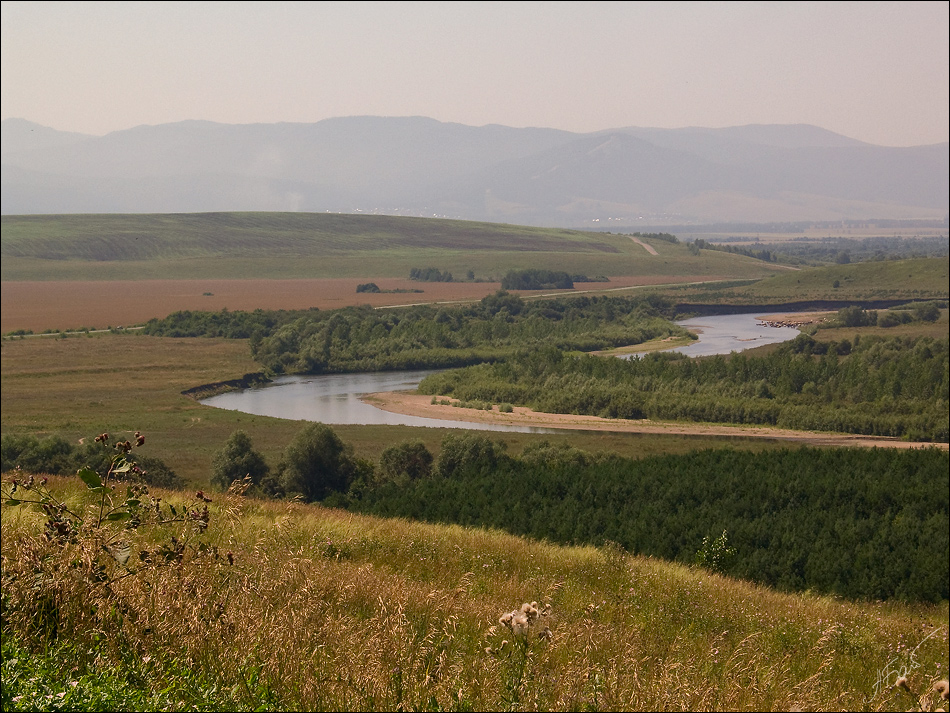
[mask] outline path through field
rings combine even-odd
[[[659,253],[653,247],[635,236],[631,236],[631,240],[643,247],[649,254],[656,256]]]

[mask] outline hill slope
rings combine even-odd
[[[928,707],[939,700],[928,691],[947,670],[947,605],[908,608],[896,604],[852,603],[805,594],[791,596],[721,577],[710,571],[627,555],[617,547],[557,547],[489,531],[362,517],[311,506],[250,500],[218,494],[210,505],[208,534],[185,541],[180,565],[145,567],[102,588],[73,567],[54,565],[73,551],[53,552],[39,561],[50,573],[38,579],[34,565],[42,528],[36,513],[4,518],[5,621],[25,651],[4,667],[4,693],[36,676],[27,651],[45,649],[38,618],[53,605],[60,608],[58,643],[73,652],[49,685],[78,678],[82,687],[116,674],[155,697],[175,684],[176,695],[210,709],[325,710],[691,710],[904,709],[925,692]],[[505,626],[502,616],[535,600],[540,614],[533,623]],[[82,483],[53,478],[51,486],[75,506]],[[137,533],[135,548],[158,554],[167,537]],[[184,494],[155,490],[165,502],[185,505]],[[894,686],[901,665],[908,671],[908,692]],[[33,581],[46,584],[49,597],[36,597]]]
[[[315,213],[210,213],[197,214],[2,216],[2,280],[93,280],[143,278],[157,279],[387,277],[407,278],[412,268],[434,267],[452,272],[458,280],[470,270],[497,283],[509,269],[541,268],[591,276],[648,275],[677,277],[698,276],[758,278],[775,272],[776,266],[738,255],[707,251],[693,257],[683,245],[654,240],[656,256],[626,235],[442,219]]]

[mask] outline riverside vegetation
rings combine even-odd
[[[524,405],[540,411],[630,419],[654,419],[762,425],[896,437],[919,441],[947,442],[950,393],[947,338],[869,337],[826,342],[804,334],[764,356],[735,355],[695,359],[665,352],[623,360],[578,353],[643,343],[648,340],[688,334],[669,321],[673,306],[661,297],[578,297],[528,301],[502,290],[471,305],[409,308],[385,311],[364,308],[298,313],[178,313],[145,325],[151,335],[250,337],[251,355],[271,373],[322,373],[466,366],[461,369],[428,376],[418,387],[421,393],[473,402]],[[941,313],[937,302],[926,302],[879,313],[855,307],[843,308],[831,324],[852,327],[938,321]]]
[[[391,310],[354,307],[331,311],[309,310],[305,312],[233,312],[211,313],[181,312],[145,324],[144,332],[156,336],[224,336],[230,338],[248,338],[252,357],[271,373],[323,373],[434,368],[502,360],[522,351],[546,346],[567,351],[589,351],[629,345],[670,336],[688,337],[687,331],[669,322],[670,304],[658,297],[575,297],[570,299],[529,301],[501,290],[471,305],[439,306],[423,305]]]
[[[920,441],[947,441],[950,382],[948,378],[948,338],[867,337],[821,343],[808,335],[802,335],[764,356],[733,355],[694,359],[675,354],[656,353],[625,360],[566,354],[553,348],[521,353],[500,363],[482,364],[428,376],[419,384],[419,392],[471,401],[525,405],[539,411],[594,415],[608,418],[678,420],[740,424],[760,424],[800,430],[817,430],[900,437]]]

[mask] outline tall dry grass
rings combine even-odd
[[[252,500],[234,494],[214,498],[210,526],[180,560],[129,571],[117,564],[99,575],[88,541],[64,546],[42,538],[42,514],[23,506],[2,508],[3,631],[40,648],[54,636],[93,648],[104,665],[136,666],[144,685],[159,689],[172,663],[193,667],[254,709],[265,698],[278,707],[301,710],[697,710],[890,709],[942,705],[931,686],[947,672],[947,608],[847,602],[809,595],[787,595],[710,573],[624,553],[617,547],[558,547],[490,531],[369,518],[315,506]],[[540,613],[523,634],[499,619],[532,601]],[[134,551],[155,551],[169,532],[130,533]],[[72,479],[51,479],[51,486],[78,509],[84,496]],[[880,675],[889,666],[896,673],[875,689]],[[172,503],[183,495],[152,491]],[[906,673],[906,688],[896,685],[899,672]]]

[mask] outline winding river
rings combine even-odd
[[[334,425],[399,425],[540,433],[553,433],[553,429],[452,421],[412,416],[382,410],[362,401],[361,396],[371,393],[408,390],[414,389],[431,370],[279,377],[266,385],[217,395],[201,400],[205,405],[252,414],[295,420],[316,421]],[[788,341],[800,332],[792,327],[773,327],[762,324],[754,313],[700,317],[677,322],[699,335],[699,339],[688,346],[671,349],[693,357],[730,353],[764,345]]]

